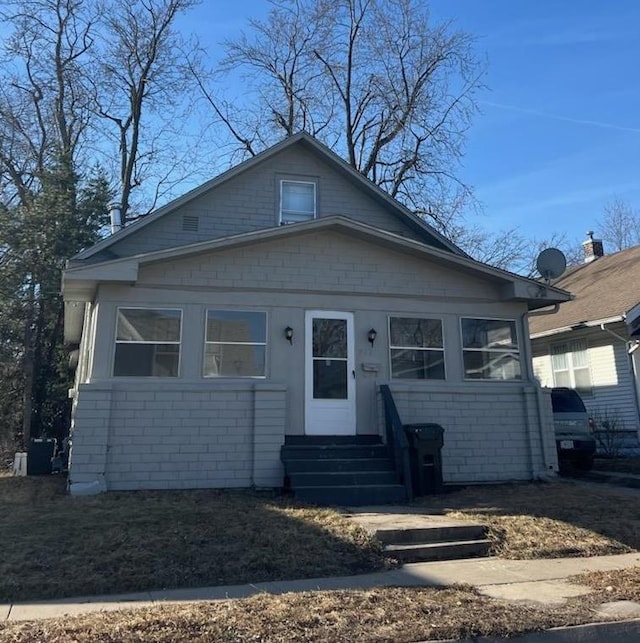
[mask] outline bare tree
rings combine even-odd
[[[190,88],[193,84],[192,71],[197,63],[188,59],[188,51],[198,49],[195,44],[189,45],[174,27],[177,17],[195,4],[198,0],[110,0],[102,18],[99,47],[94,50],[95,69],[93,86],[97,114],[111,125],[105,132],[117,146],[119,198],[122,215],[132,217],[132,206],[143,208],[141,203],[132,201],[134,191],[146,181],[146,206],[139,214],[148,212],[172,185],[181,178],[186,159],[193,165],[195,155],[186,150],[184,124],[191,106]],[[153,173],[153,192],[149,191]]]
[[[604,242],[610,244],[616,252],[640,243],[640,212],[619,197],[616,197],[605,205],[603,213],[597,224],[597,228]]]
[[[251,21],[249,32],[227,43],[227,55],[222,65],[222,73],[244,73],[244,84],[249,100],[240,103],[250,116],[248,123],[227,108],[232,102],[205,88],[208,101],[238,147],[246,154],[253,154],[283,136],[305,129],[345,157],[352,166],[420,214],[437,219],[440,212],[448,211],[470,195],[470,189],[456,177],[456,166],[461,157],[466,132],[476,108],[475,97],[485,69],[472,52],[473,38],[448,24],[434,25],[424,4],[415,0],[274,0],[266,21]]]

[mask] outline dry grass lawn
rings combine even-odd
[[[610,471],[622,473],[627,473],[635,475],[640,475],[640,457],[628,457],[626,458],[596,458],[594,462],[594,469],[600,471]]]
[[[609,487],[597,488],[582,486],[561,480],[554,482],[470,487],[440,496],[427,496],[419,502],[435,511],[441,511],[452,517],[475,520],[487,525],[492,545],[492,554],[505,558],[524,559],[589,556],[626,553],[640,549],[640,496],[616,491]]]
[[[223,602],[152,607],[113,613],[0,626],[0,643],[24,643],[35,641],[46,643],[87,643],[99,640],[105,643],[212,643],[261,641],[266,642],[325,642],[343,641],[396,643],[429,639],[447,639],[494,635],[507,636],[534,630],[593,622],[593,608],[602,602],[619,599],[640,599],[640,568],[616,572],[599,572],[576,577],[580,581],[594,588],[593,594],[572,598],[566,605],[550,607],[508,603],[480,596],[471,587],[431,588],[380,588],[364,591],[315,592],[274,596],[262,594],[248,599]]]
[[[225,491],[197,491],[112,493],[89,497],[69,497],[64,490],[65,480],[60,477],[24,478],[2,477],[0,481],[0,602],[196,586],[231,584],[321,576],[349,575],[380,569],[388,563],[381,554],[380,545],[363,530],[332,510],[299,506],[273,494]]]

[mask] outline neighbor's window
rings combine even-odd
[[[116,341],[113,376],[137,376],[178,377],[179,367],[182,311],[178,309],[119,308],[117,314]]]
[[[461,323],[465,379],[493,380],[512,380],[521,379],[520,353],[518,344],[515,320],[506,320],[463,318]]]
[[[444,352],[442,326],[442,320],[404,317],[391,317],[389,321],[390,337],[390,351],[391,373],[392,378],[413,379],[445,379]]]
[[[281,180],[280,220],[281,224],[300,222],[315,218],[316,214],[316,185],[312,182]]]
[[[203,377],[265,377],[266,328],[266,312],[237,311],[208,310],[206,322],[205,351]]]
[[[567,387],[585,392],[590,392],[592,387],[587,350],[587,342],[584,338],[551,346],[551,362],[555,387]]]

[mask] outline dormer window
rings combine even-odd
[[[305,221],[316,218],[316,186],[314,182],[286,180],[281,180],[280,184],[281,188],[280,201],[280,221],[281,225]]]

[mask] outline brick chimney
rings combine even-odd
[[[593,239],[594,233],[593,231],[588,231],[587,234],[589,239],[582,243],[584,254],[584,263],[589,263],[603,256],[604,256],[603,243],[601,239]]]

